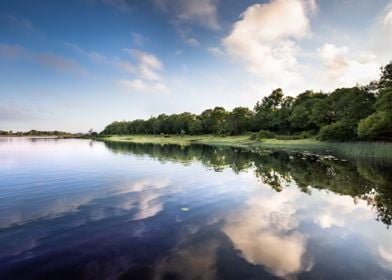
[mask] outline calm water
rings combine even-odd
[[[219,149],[202,146],[189,147],[106,143],[83,140],[0,138],[0,279],[281,279],[392,279],[392,231],[388,228],[392,218],[392,169],[389,165],[319,156],[308,152],[303,154],[274,151],[254,153],[233,149]]]

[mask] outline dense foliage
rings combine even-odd
[[[329,141],[374,140],[392,140],[392,62],[381,68],[381,78],[364,87],[340,88],[329,93],[306,91],[295,97],[285,96],[281,89],[277,89],[257,103],[252,110],[244,107],[236,107],[230,112],[221,107],[205,110],[199,115],[186,112],[185,113],[168,115],[164,114],[145,120],[141,120],[114,122],[106,127],[100,134],[105,135],[148,134],[176,134],[180,135],[187,134],[217,134],[236,135],[246,132],[257,132],[261,131],[269,136],[276,134],[281,135],[317,135],[320,140]]]

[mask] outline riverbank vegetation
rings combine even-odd
[[[117,142],[141,144],[159,144],[163,145],[170,144],[182,146],[188,146],[192,144],[199,144],[211,146],[231,147],[236,148],[242,148],[246,150],[257,151],[268,149],[277,150],[286,150],[304,152],[314,152],[326,155],[334,154],[341,157],[355,159],[361,158],[371,160],[392,162],[392,143],[384,142],[325,142],[317,140],[313,138],[303,139],[276,139],[272,138],[268,139],[252,139],[254,134],[245,134],[232,136],[216,135],[123,135],[108,136],[99,138],[107,142]]]
[[[76,134],[67,132],[59,131],[46,131],[32,130],[25,132],[17,131],[19,132],[8,131],[4,131],[0,130],[0,136],[11,136],[15,137],[30,136],[34,136],[38,137],[43,136],[64,137],[78,137],[82,134]]]
[[[339,88],[330,93],[317,92],[309,90],[302,93],[296,97],[284,96],[282,89],[276,89],[268,96],[257,102],[253,109],[242,107],[236,107],[232,111],[228,111],[221,107],[206,110],[198,115],[187,112],[169,115],[164,114],[144,120],[140,119],[129,121],[117,121],[107,126],[99,135],[205,135],[209,134],[218,135],[239,135],[249,132],[253,132],[252,140],[271,138],[285,140],[317,137],[320,141],[334,141],[341,142],[358,140],[367,141],[392,141],[392,62],[381,68],[380,79],[365,86],[357,86],[350,88]]]

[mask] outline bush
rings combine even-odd
[[[355,140],[356,136],[356,125],[350,122],[340,121],[337,122],[323,127],[322,127],[319,133],[318,138],[319,140],[326,141],[341,141],[339,142]]]
[[[366,140],[392,140],[392,113],[383,111],[378,111],[362,120],[361,120],[358,126],[358,135],[361,139]]]
[[[306,139],[311,138],[315,136],[315,133],[313,132],[305,131],[301,133],[300,132],[299,137],[302,139]]]
[[[251,137],[250,135],[250,140],[254,140],[267,139],[274,138],[275,136],[275,134],[267,130],[260,130],[260,131],[256,133],[252,133]]]

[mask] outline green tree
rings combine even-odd
[[[237,107],[233,109],[233,110],[228,116],[226,122],[226,132],[230,134],[231,135],[237,135],[244,132],[251,130],[252,124],[252,120],[254,116],[254,113],[247,108],[245,107]]]
[[[203,129],[201,121],[198,119],[195,120],[190,124],[189,129],[189,133],[193,135],[198,135],[203,133]]]
[[[203,132],[208,134],[210,133],[217,134],[221,133],[226,119],[228,115],[228,112],[222,107],[215,107],[214,109],[210,109],[203,111],[200,117],[203,129]]]
[[[356,138],[356,124],[351,122],[345,121],[339,121],[327,126],[322,127],[319,133],[319,139],[323,141],[334,141],[341,142],[350,141]]]
[[[293,104],[292,108],[292,112],[290,116],[290,121],[291,127],[293,132],[310,131],[314,130],[317,131],[320,127],[320,123],[316,122],[320,118],[319,114],[320,112],[316,111],[321,105],[321,103],[325,103],[326,95],[321,93],[316,93],[309,90],[297,96]],[[330,109],[326,105],[324,109]]]
[[[255,116],[255,126],[257,130],[275,130],[273,131],[279,130],[279,116],[278,112],[281,106],[283,99],[284,95],[282,89],[279,88],[272,91],[270,95],[265,97],[254,106]]]
[[[380,92],[379,97],[375,105],[376,112],[365,118],[361,120],[358,126],[358,134],[361,139],[368,140],[392,140],[392,87],[391,89],[387,89]]]
[[[381,68],[381,76],[378,83],[378,86],[380,90],[390,88],[392,88],[392,60],[390,63]]]

